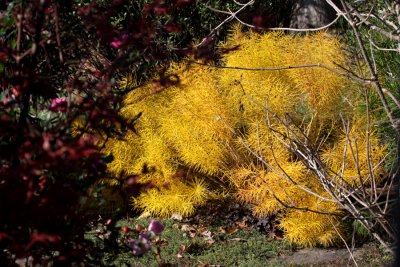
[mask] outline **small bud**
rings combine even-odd
[[[150,224],[149,222],[148,230],[154,233],[155,235],[159,235],[163,232],[164,228],[163,224],[159,221],[151,220]]]
[[[122,227],[122,232],[125,234],[129,233],[131,229],[129,227],[125,226]]]
[[[67,99],[65,98],[55,98],[51,100],[50,106],[50,110],[54,111],[55,112],[63,112],[67,110]]]

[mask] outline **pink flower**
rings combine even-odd
[[[115,48],[118,48],[122,46],[123,44],[123,42],[118,40],[113,39],[116,41],[111,42],[111,46]]]
[[[152,240],[155,236],[159,235],[163,232],[164,228],[163,224],[159,221],[151,220],[148,227],[148,231],[145,231],[140,233],[138,239],[134,240],[130,240],[127,245],[132,249],[133,255],[138,256],[142,255],[148,251],[151,247]]]
[[[3,101],[3,105],[7,105],[12,99],[9,97],[4,97]]]
[[[143,254],[150,249],[151,245],[151,236],[150,232],[144,232],[139,235],[139,239],[137,240],[131,240],[128,245],[132,250],[132,251],[135,256],[139,256]]]
[[[164,228],[163,224],[161,222],[153,220],[151,220],[150,224],[149,222],[148,230],[152,232],[156,235],[160,235],[163,232]]]
[[[114,37],[112,43],[111,41],[111,46],[118,49],[119,48],[120,48],[126,44],[128,40],[128,35],[126,34],[124,34],[120,37]]]
[[[67,107],[67,102],[66,98],[54,98],[56,99],[52,99],[50,105],[50,110],[56,112],[62,112],[66,111]]]

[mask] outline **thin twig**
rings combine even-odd
[[[322,196],[318,194],[299,184],[288,176],[284,175],[271,165],[263,158],[254,151],[243,139],[239,137],[239,142],[251,153],[261,162],[266,166],[272,171],[289,182],[298,187],[306,192],[319,198],[325,201],[331,202],[335,202],[337,201]],[[217,119],[221,121],[224,125],[226,127],[234,134],[236,134],[236,132],[224,121],[222,117],[218,115]]]
[[[225,24],[230,21],[234,19],[236,15],[242,11],[248,6],[254,4],[254,0],[251,0],[244,4],[236,11],[231,13],[232,14],[218,25],[212,29],[208,35],[198,44],[193,47],[198,47],[202,45],[212,36],[213,36],[216,31]]]
[[[365,47],[364,42],[362,39],[359,31],[355,25],[355,23],[352,18],[348,15],[348,20],[350,21],[350,25],[352,28],[356,38],[356,40],[361,51],[362,56],[367,66],[372,77],[372,83],[375,87],[380,99],[382,104],[389,119],[398,136],[400,136],[400,129],[397,128],[397,124],[395,119],[393,116],[391,109],[388,104],[387,100],[383,92],[382,87],[379,81],[377,73],[375,72],[370,59],[367,54],[366,51]],[[348,11],[347,3],[346,3],[342,0],[341,1],[341,2],[346,12]]]
[[[399,109],[400,109],[400,101],[388,90],[384,88],[382,88],[383,93],[389,96]]]
[[[57,47],[59,51],[59,59],[62,64],[64,62],[62,50],[61,43],[61,41],[59,29],[59,17],[58,8],[58,4],[55,4],[55,8],[54,12],[55,16],[54,18],[55,22],[55,29],[56,37]]]
[[[348,249],[349,254],[355,265],[356,266],[358,267],[358,265],[357,261],[356,261],[351,249],[350,248],[347,243],[346,241],[330,218],[328,217],[329,220],[334,229],[338,235],[339,237],[343,242],[346,247],[347,251]]]
[[[267,30],[280,31],[284,31],[301,32],[305,32],[320,31],[328,28],[335,24],[339,19],[341,16],[342,15],[338,14],[335,19],[331,22],[323,26],[316,28],[299,29],[295,28],[274,27],[270,28],[264,28]],[[254,27],[256,26],[251,26]]]
[[[396,34],[394,34],[391,32],[387,31],[384,29],[372,23],[368,20],[367,20],[363,22],[365,23],[364,24],[371,28],[371,29],[380,33],[386,37],[394,41],[400,41],[400,35]],[[351,13],[361,19],[362,19],[362,15],[354,8],[351,5],[351,4],[346,1],[346,3],[345,4],[343,0],[341,0],[344,10],[347,11],[350,9],[353,11]],[[353,19],[349,16],[348,18],[351,26],[357,26]]]
[[[259,68],[242,67],[236,66],[227,66],[217,65],[205,63],[200,62],[189,59],[183,59],[190,63],[214,68],[229,69],[249,71],[277,71],[294,69],[311,68],[322,68],[330,71],[353,80],[368,84],[374,83],[374,80],[372,79],[361,78],[361,77],[351,75],[320,63],[300,65],[286,66],[279,67]]]
[[[383,51],[387,51],[400,53],[400,46],[397,48],[384,48],[380,47],[373,42],[371,38],[370,41],[370,42],[372,45],[373,46],[378,50]]]

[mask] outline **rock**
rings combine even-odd
[[[336,17],[336,13],[334,9],[324,0],[299,0],[295,3],[290,24],[291,28],[305,29],[310,28],[318,28],[326,25],[333,21]]]

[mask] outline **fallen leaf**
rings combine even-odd
[[[202,235],[206,238],[203,238],[210,244],[214,243],[215,241],[213,239],[212,234],[211,232],[207,230],[207,231],[202,232],[201,235]]]
[[[229,227],[231,228],[226,229],[226,234],[230,235],[238,231],[238,228],[234,227]]]
[[[249,228],[246,223],[245,221],[238,221],[234,223],[242,230],[244,230],[249,229]]]
[[[144,225],[136,224],[134,230],[135,231],[138,233],[142,232],[146,227],[142,226]]]
[[[279,240],[283,239],[283,235],[282,233],[273,231],[273,232],[268,233],[268,235],[269,237],[274,239]]]
[[[205,229],[207,229],[207,226],[201,226],[197,228],[197,231],[201,232],[202,231]]]
[[[196,228],[187,224],[183,224],[181,227],[181,230],[184,231],[196,231]]]
[[[152,215],[148,212],[144,212],[137,218],[140,219],[147,218],[151,216]]]
[[[212,235],[211,231],[206,230],[207,231],[204,231],[200,234],[207,237],[210,238],[211,238]]]
[[[182,219],[182,215],[180,214],[175,213],[171,215],[171,219],[178,220],[176,221],[181,221]]]
[[[189,235],[190,238],[195,238],[196,237],[196,233],[194,233],[190,232]]]
[[[159,244],[160,248],[164,248],[167,247],[169,242],[168,239],[164,238],[155,243],[158,244]]]

